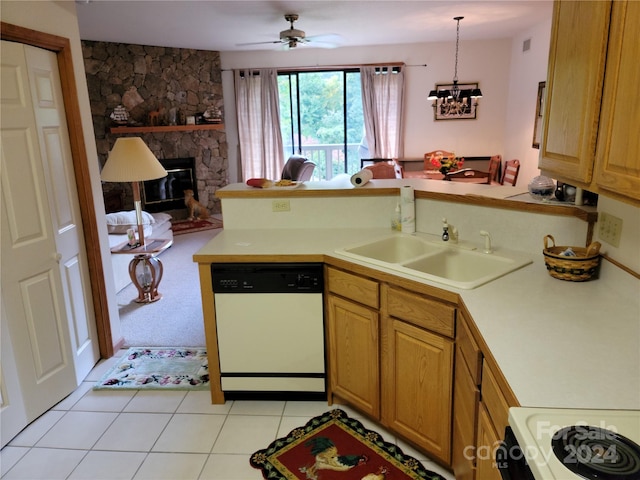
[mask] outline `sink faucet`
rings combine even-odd
[[[485,242],[484,253],[488,254],[492,253],[491,240],[490,233],[484,230],[481,230],[480,233],[481,236],[485,237]]]
[[[453,243],[458,243],[458,230],[453,226],[448,223],[446,218],[442,218],[443,226],[442,241],[450,241]]]

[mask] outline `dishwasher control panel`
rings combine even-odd
[[[312,263],[217,263],[211,265],[213,289],[214,293],[321,293],[323,289],[323,269],[322,264]]]

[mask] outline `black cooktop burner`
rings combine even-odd
[[[552,446],[554,454],[569,470],[586,479],[611,480],[640,480],[640,446],[629,439],[610,430],[592,426],[584,426],[578,425],[563,428],[555,433],[552,440]]]

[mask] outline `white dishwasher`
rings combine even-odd
[[[226,398],[233,399],[257,398],[264,399],[326,399],[326,385],[323,298],[323,266],[316,263],[217,263],[211,265],[221,376],[221,386]]]

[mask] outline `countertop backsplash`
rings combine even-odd
[[[438,235],[442,233],[442,217],[458,229],[460,240],[483,245],[484,239],[479,235],[479,230],[487,230],[491,235],[494,246],[541,255],[544,236],[551,233],[561,245],[584,246],[587,236],[588,223],[573,217],[507,210],[441,201],[416,199],[416,228],[418,232]],[[388,228],[391,234],[391,222],[399,197],[393,196],[377,196],[335,197],[304,198],[296,197],[289,199],[290,212],[272,212],[272,198],[258,198],[222,199],[225,229],[268,229],[301,228],[319,229],[328,228]]]
[[[612,214],[623,220],[620,242],[618,248],[600,239],[598,232],[598,225],[596,224],[594,235],[594,239],[600,241],[602,244],[601,252],[635,272],[640,274],[640,208],[629,204],[617,201],[600,194],[598,201],[598,212]]]

